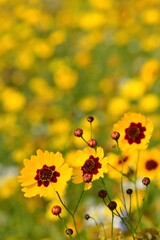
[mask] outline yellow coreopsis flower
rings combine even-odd
[[[104,157],[104,152],[102,148],[101,147],[97,147],[96,149],[88,147],[87,147],[82,150],[78,150],[75,155],[73,166],[73,182],[76,184],[78,184],[82,182],[85,182],[85,185],[84,190],[87,190],[91,188],[92,186],[92,182],[100,178],[100,177],[104,177],[103,173],[107,173],[107,157]]]
[[[159,159],[160,154],[160,150],[157,148],[151,148],[153,149],[142,151],[140,157],[139,166],[138,177],[149,177],[151,180],[159,180],[160,178],[159,174],[160,170],[160,157]],[[156,181],[158,182],[160,181]]]
[[[55,191],[56,191],[61,195],[64,191],[66,187],[66,183],[70,180],[72,172],[72,168],[69,167],[68,163],[64,163],[64,160],[61,153],[59,152],[55,153],[46,151],[39,150],[41,149],[37,150],[37,155],[35,155],[31,156],[31,159],[25,159],[24,162],[24,167],[21,171],[21,175],[18,178],[19,183],[20,181],[22,188],[23,186],[22,191],[25,192],[24,196],[27,197],[32,197],[36,195],[44,196],[45,197],[49,197],[53,196]]]
[[[143,150],[147,148],[147,147],[153,131],[153,126],[151,121],[140,113],[126,113],[121,120],[114,124],[113,131],[119,132],[120,133],[120,137],[118,141],[120,149],[123,151],[139,150]]]

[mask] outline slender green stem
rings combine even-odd
[[[66,206],[63,202],[58,192],[56,191],[58,197],[60,201],[64,207],[68,212],[71,216],[73,221],[76,233],[79,240],[80,240],[80,237],[78,232],[76,223],[74,215]],[[76,209],[77,209],[77,208],[76,207]]]
[[[104,181],[102,177],[100,178],[105,189],[107,193],[108,199],[111,201],[110,195],[109,195]]]
[[[140,152],[138,151],[137,159],[136,164],[135,173],[134,182],[135,188],[136,200],[138,212],[138,216],[140,219],[140,209],[139,205],[138,192],[137,183],[138,169],[138,165],[140,156]]]
[[[114,218],[114,214],[112,210],[112,216],[111,229],[111,240],[115,239],[114,238],[113,234],[113,230]]]
[[[92,140],[92,122],[90,122],[90,131],[91,135],[90,137]]]
[[[120,181],[122,195],[123,203],[126,213],[127,213],[127,209],[125,196],[124,191],[123,183],[123,179],[124,165],[124,161],[121,151],[119,147],[118,141],[116,141],[117,143],[117,148],[119,152],[121,159],[121,164],[122,162],[121,167],[121,183]]]
[[[143,216],[144,209],[145,207],[146,199],[148,192],[148,186],[146,186],[145,195],[144,194],[143,202],[140,214],[138,222],[135,228],[135,232],[138,228],[140,223]]]
[[[88,143],[84,138],[82,135],[81,138],[88,146]]]
[[[134,183],[134,181],[130,178],[129,178],[127,174],[123,173],[121,172],[123,171],[120,171],[113,166],[109,163],[107,163],[107,164],[120,174],[121,174],[129,180],[129,181]]]
[[[76,213],[78,207],[83,195],[84,191],[84,189],[83,189],[80,196],[78,201],[74,210],[73,215]]]
[[[60,215],[58,215],[59,219],[63,222],[63,224],[67,231],[68,228],[65,223],[63,219],[62,219]],[[73,239],[71,235],[68,236],[70,237],[68,238]]]
[[[129,213],[128,211],[129,218],[131,213],[132,200],[132,194],[129,194]]]
[[[119,216],[125,226],[131,234],[133,239],[134,240],[135,240],[135,235],[134,237],[135,233],[135,232],[131,223],[129,222],[131,221],[127,221],[127,223],[124,219],[124,217],[122,217],[119,213],[117,209],[116,211],[117,215]]]

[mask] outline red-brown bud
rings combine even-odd
[[[89,173],[85,173],[83,176],[83,181],[87,183],[91,182],[92,180],[92,174]]]
[[[95,139],[92,139],[88,140],[88,145],[89,147],[94,148],[97,146],[97,141]]]
[[[53,215],[59,215],[61,212],[61,207],[57,205],[56,205],[52,207],[51,211]]]
[[[98,196],[103,199],[107,196],[107,191],[105,190],[101,190],[98,192]]]
[[[113,140],[117,140],[116,141],[119,139],[120,135],[120,133],[116,131],[114,132],[112,132],[111,136]]]
[[[94,121],[94,117],[92,116],[88,116],[87,120],[89,121],[87,122],[91,122],[90,123]]]
[[[115,208],[116,210],[117,205],[118,204],[114,201],[110,201],[108,204],[108,207],[112,212]]]
[[[83,133],[83,130],[80,128],[78,128],[74,130],[74,135],[77,137],[82,137]]]
[[[146,177],[145,176],[142,180],[143,185],[148,186],[150,183],[150,178]]]

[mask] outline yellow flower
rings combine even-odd
[[[150,87],[151,86],[153,85],[156,80],[157,77],[159,72],[160,66],[159,61],[156,59],[150,59],[150,60],[146,62],[143,64],[140,72],[140,76],[142,80],[146,85]]]
[[[108,155],[107,153],[108,161],[108,176],[113,179],[119,179],[121,178],[122,166],[122,162],[123,164],[123,174],[128,174],[130,169],[129,166],[130,168],[131,162],[131,155],[127,154],[126,153],[123,157],[123,159],[118,155],[111,152]]]
[[[125,99],[121,97],[117,97],[119,96],[115,97],[114,97],[110,99],[109,104],[108,106],[107,104],[107,109],[110,115],[111,114],[113,116],[119,116],[125,112],[129,109],[129,102]]]
[[[159,107],[160,103],[159,97],[154,94],[150,94],[152,93],[145,95],[141,100],[140,98],[139,105],[141,110],[142,108],[142,111],[148,112],[152,112],[156,111]]]
[[[19,183],[20,181],[22,188],[23,186],[22,191],[25,192],[24,196],[27,197],[32,197],[38,195],[46,197],[50,197],[50,196],[54,195],[54,190],[59,192],[60,196],[64,191],[66,186],[66,182],[70,180],[72,172],[72,168],[69,168],[69,164],[65,163],[61,153],[59,152],[55,153],[46,151],[39,150],[41,149],[37,150],[37,155],[35,155],[31,156],[31,159],[25,159],[24,162],[24,167],[21,171],[21,175],[18,178]]]
[[[13,88],[8,88],[4,89],[1,95],[1,99],[3,107],[5,111],[13,112],[17,112],[22,110],[24,107],[26,103],[26,99],[24,95],[20,92],[17,90]]]
[[[142,96],[143,96],[143,95],[145,91],[145,87],[146,88],[144,83],[138,79],[132,79],[128,81],[121,87],[120,91],[122,95],[123,96],[127,98],[128,99],[135,100]],[[138,92],[137,90],[138,88]]]
[[[84,189],[87,190],[91,188],[92,186],[92,182],[98,179],[103,176],[104,173],[107,173],[107,159],[108,158],[104,157],[104,152],[102,148],[101,147],[97,147],[96,151],[94,148],[87,147],[82,150],[79,150],[76,152],[73,164],[74,164],[73,169],[73,182],[76,184],[78,184],[82,182],[85,182],[85,186]],[[89,176],[87,175],[91,176],[91,178],[89,182],[85,181],[85,176]]]
[[[160,154],[160,150],[153,148],[153,149],[142,151],[140,157],[139,166],[138,176],[141,177],[149,177],[151,180],[160,179],[159,175],[160,169],[160,157],[159,159]]]
[[[153,131],[153,126],[151,121],[141,114],[139,113],[126,113],[121,120],[114,124],[113,131],[116,131],[120,133],[120,137],[118,141],[119,141],[119,146],[122,151],[133,150],[143,150],[147,148],[149,141]]]

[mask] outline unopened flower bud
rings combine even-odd
[[[103,199],[107,196],[107,191],[105,190],[101,190],[98,192],[98,196]]]
[[[77,137],[82,137],[83,133],[83,130],[80,128],[78,128],[74,130],[74,135]]]
[[[115,208],[116,210],[117,205],[118,204],[114,201],[110,201],[108,204],[108,207],[112,212]]]
[[[73,234],[73,230],[71,228],[67,228],[66,231],[67,236],[68,235],[72,235]]]
[[[89,214],[85,214],[85,218],[87,221],[90,217],[90,215]]]
[[[57,205],[56,205],[52,207],[51,211],[53,215],[59,215],[61,212],[61,207]]]
[[[90,123],[94,121],[94,117],[92,116],[88,116],[87,120],[89,121],[87,122],[91,122]]]
[[[150,178],[146,177],[145,176],[142,180],[143,185],[148,186],[150,183]]]
[[[87,183],[91,182],[92,178],[92,174],[88,173],[85,173],[83,176],[83,181]]]
[[[119,139],[120,135],[120,133],[116,131],[114,132],[112,132],[111,136],[113,140],[117,140],[116,141]]]
[[[129,195],[131,195],[133,191],[133,190],[129,188],[129,189],[126,190],[126,193]]]
[[[97,146],[97,141],[95,139],[92,139],[88,140],[88,145],[89,147],[94,148]]]

